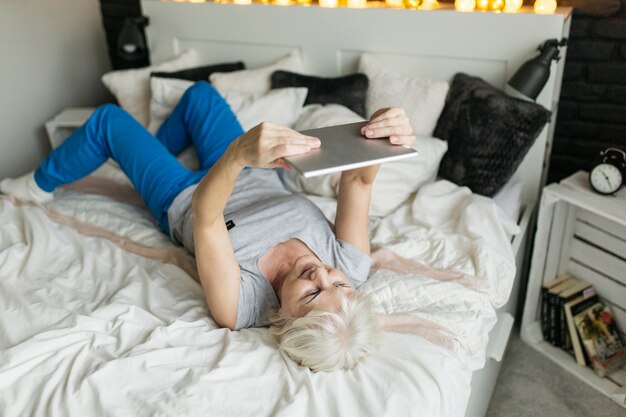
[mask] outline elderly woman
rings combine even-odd
[[[274,168],[285,166],[283,157],[306,153],[321,145],[318,139],[272,123],[263,123],[244,133],[227,103],[207,82],[199,82],[187,90],[182,99],[154,137],[123,110],[113,105],[100,106],[87,122],[47,157],[36,171],[16,179],[6,179],[0,183],[1,192],[41,203],[52,198],[52,190],[86,176],[111,157],[119,164],[156,218],[164,232],[195,255],[201,283],[210,313],[217,324],[232,330],[270,325],[278,337],[281,350],[301,364],[314,370],[349,369],[365,356],[377,339],[377,320],[364,297],[354,292],[367,278],[370,265],[367,220],[371,189],[379,166],[344,171],[341,175],[334,228],[308,199],[285,190]],[[362,130],[364,138],[390,137],[391,143],[412,145],[415,140],[407,117],[402,109],[391,108],[378,110]],[[189,171],[174,158],[191,144],[195,146],[200,164],[200,171]]]

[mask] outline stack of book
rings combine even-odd
[[[600,300],[592,285],[583,280],[566,275],[545,283],[542,290],[541,321],[544,340],[573,354],[580,365],[591,365],[598,375],[603,376],[622,366],[626,361],[626,348],[621,339],[610,307]]]

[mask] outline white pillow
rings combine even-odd
[[[295,51],[271,65],[260,68],[236,71],[225,73],[212,73],[209,78],[211,82],[221,93],[232,92],[259,93],[264,93],[270,90],[271,86],[271,74],[277,70],[282,70],[294,72],[303,72],[303,64],[299,52]]]
[[[148,126],[149,121],[150,91],[150,73],[156,71],[175,71],[199,65],[199,58],[197,54],[193,49],[185,52],[173,60],[156,65],[137,69],[133,69],[113,71],[107,73],[102,76],[102,82],[116,98],[121,107],[131,114],[136,120],[144,126]]]
[[[308,90],[304,88],[290,88],[276,89],[260,94],[254,93],[228,92],[223,95],[245,131],[264,121],[268,121],[282,125],[292,127],[301,114]],[[177,104],[187,88],[191,86],[194,82],[183,80],[155,77],[151,77],[152,98],[150,104],[150,118],[149,131],[155,133]]]
[[[370,81],[366,99],[366,112],[369,116],[378,109],[386,107],[402,107],[406,111],[416,135],[421,136],[432,136],[438,119],[443,109],[449,86],[448,82],[424,78],[411,77],[400,74],[387,67],[371,54],[362,54],[359,65],[359,72],[365,73]]]
[[[423,185],[435,180],[440,161],[447,149],[447,142],[431,137],[417,136],[414,148],[421,154],[417,157],[382,164],[373,186],[369,215],[379,217],[387,216],[404,202]],[[298,130],[322,127],[359,121],[364,119],[343,106],[334,104],[325,106],[317,105],[307,105],[300,118],[294,125],[294,129]],[[294,171],[280,171],[281,178],[286,187],[294,191],[336,198],[340,173],[336,173],[312,178],[303,178]]]

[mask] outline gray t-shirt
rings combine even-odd
[[[317,207],[305,197],[285,190],[275,170],[250,168],[242,171],[236,182],[234,189],[224,210],[225,221],[235,223],[229,232],[235,255],[241,270],[240,289],[236,329],[268,325],[269,313],[279,308],[279,301],[267,278],[263,276],[258,265],[259,259],[272,247],[293,238],[299,239],[325,264],[338,268],[358,287],[366,281],[371,263],[369,256],[348,243],[336,238],[328,221]],[[169,221],[172,239],[194,253],[191,198],[197,184],[186,189],[177,196],[168,212]]]

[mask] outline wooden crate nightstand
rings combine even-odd
[[[57,147],[76,129],[84,124],[91,115],[95,109],[93,108],[68,108],[61,112],[49,121],[45,123],[46,130],[50,144],[53,149]]]
[[[626,408],[626,369],[621,369],[601,379],[589,368],[578,365],[570,354],[544,341],[540,321],[541,289],[543,283],[566,273],[585,280],[593,285],[601,298],[610,305],[623,338],[626,330],[626,187],[613,196],[602,196],[592,191],[587,181],[588,173],[581,171],[556,184],[544,187],[540,207],[527,291],[521,327],[521,336],[524,341],[590,385]]]

